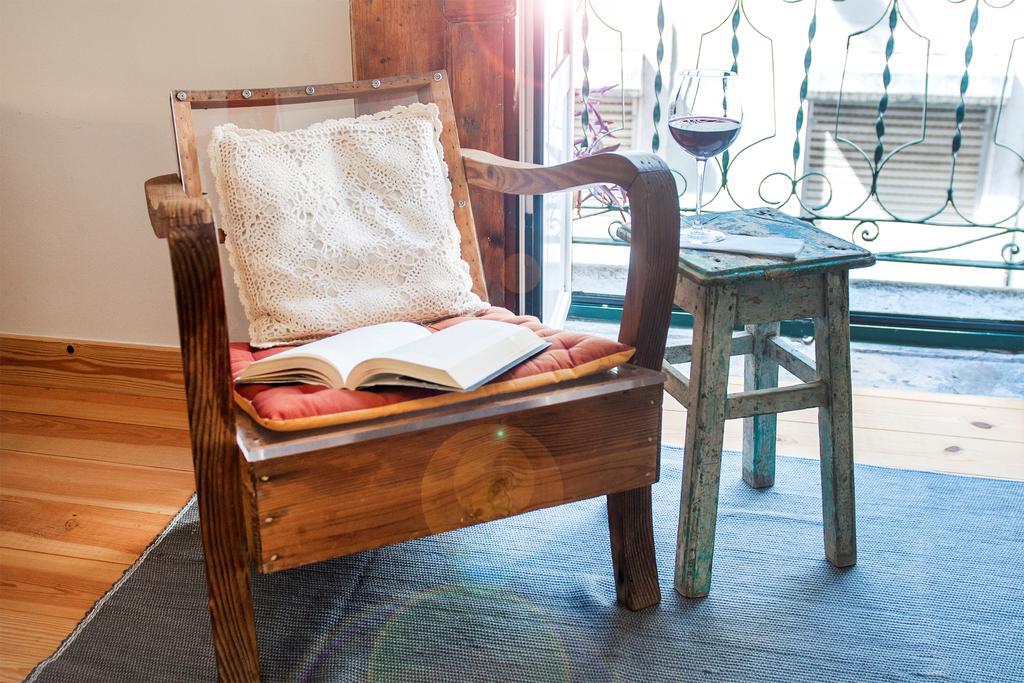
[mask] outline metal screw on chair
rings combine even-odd
[[[434,74],[433,79],[436,81],[441,81],[443,78],[443,74],[439,72],[438,72]]]
[[[380,88],[381,86],[381,81],[378,79],[374,79],[371,84],[374,89]]]
[[[262,482],[266,482],[270,480],[270,477],[267,475],[264,475],[260,476],[260,481]]]
[[[176,95],[175,96],[178,101],[185,101],[187,98],[187,93],[184,91],[177,91]]]
[[[463,199],[459,199],[457,203],[458,207],[463,208],[467,205],[467,201]]]
[[[252,91],[248,89],[244,89],[241,93],[243,98],[248,99],[252,97]]]
[[[312,86],[307,86],[305,89],[306,94],[309,95],[313,95],[315,92],[315,88]]]

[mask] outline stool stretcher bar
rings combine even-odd
[[[766,340],[765,349],[768,359],[778,364],[802,381],[802,385],[746,391],[727,397],[725,419],[731,419],[798,410],[820,406],[825,403],[827,395],[827,385],[818,378],[815,362],[805,355],[789,340],[772,335]],[[666,390],[687,408],[689,400],[689,376],[674,366],[692,360],[692,345],[682,345],[668,348],[663,366],[666,377]],[[747,332],[732,335],[730,356],[753,354],[754,335]]]
[[[824,405],[827,399],[827,384],[821,380],[808,383],[778,388],[764,389],[741,392],[727,397],[725,419],[741,418],[806,409]]]
[[[745,391],[728,396],[726,402],[725,419],[741,418],[799,410],[822,406],[827,400],[827,384],[820,380],[814,380],[803,384],[785,387]],[[686,407],[689,408],[689,377],[683,372],[666,361],[662,368],[666,376],[666,391]]]
[[[769,358],[785,369],[803,382],[814,382],[817,378],[816,362],[807,356],[790,341],[773,335],[767,340],[766,353]]]
[[[730,356],[747,355],[753,352],[753,336],[747,332],[738,332],[732,336]],[[687,344],[671,347],[667,347],[665,353],[665,360],[669,363],[675,365],[690,362],[692,359],[692,344]]]

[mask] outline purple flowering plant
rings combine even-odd
[[[592,89],[587,97],[583,97],[581,91],[576,90],[576,98],[582,105],[575,116],[582,121],[582,115],[585,108],[587,115],[586,125],[582,127],[582,135],[574,140],[574,158],[582,158],[617,151],[622,145],[617,139],[612,127],[615,122],[604,117],[598,109],[605,95],[619,85],[615,84]],[[617,210],[625,216],[626,197],[623,189],[613,185],[596,185],[576,192],[574,201],[576,213],[580,216],[585,202],[593,198],[608,210]]]

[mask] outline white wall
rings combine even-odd
[[[0,0],[0,332],[43,336],[176,345],[178,341],[169,263],[165,244],[152,236],[141,185],[148,177],[176,171],[167,98],[171,88],[257,87],[351,80],[349,0]],[[245,331],[238,307],[232,309],[232,329]]]

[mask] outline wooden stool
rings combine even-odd
[[[775,481],[776,413],[819,406],[819,423],[825,553],[832,565],[846,567],[856,562],[849,344],[848,269],[871,265],[875,258],[867,251],[774,210],[760,209],[714,215],[709,226],[727,233],[766,236],[771,235],[805,239],[805,247],[795,261],[695,250],[681,250],[674,303],[694,315],[693,344],[666,350],[667,391],[687,408],[684,466],[674,585],[687,598],[707,595],[710,588],[725,419],[744,418],[743,479],[754,488],[770,487]],[[814,318],[816,362],[778,336],[780,320]],[[743,393],[727,395],[729,360],[732,355],[746,355]],[[778,369],[781,365],[804,383],[778,389]],[[692,362],[690,378],[672,365]],[[735,325],[745,325],[746,332],[732,334]]]

